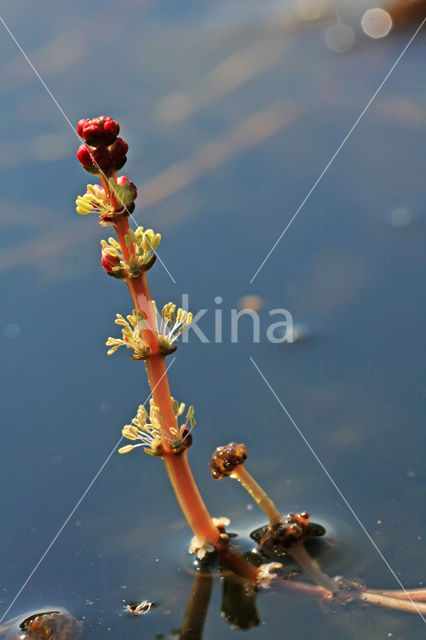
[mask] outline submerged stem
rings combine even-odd
[[[421,614],[426,614],[426,602],[416,602],[383,595],[379,593],[366,590],[361,595],[361,600],[367,603],[408,612]]]
[[[369,593],[377,594],[403,600],[407,600],[417,602],[426,602],[426,588],[419,588],[417,589],[397,590],[387,589],[389,590],[372,589],[368,589]]]

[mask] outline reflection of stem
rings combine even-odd
[[[288,548],[287,551],[300,566],[306,575],[310,577],[313,581],[328,592],[332,594],[336,592],[336,583],[326,574],[322,572],[317,562],[309,555],[304,546],[303,542],[298,542],[298,543]]]
[[[274,503],[246,469],[243,464],[239,464],[232,473],[231,476],[239,481],[265,513],[270,521],[271,525],[277,524],[281,520],[282,515],[278,510]]]
[[[179,640],[201,640],[203,629],[212,591],[213,581],[210,571],[205,568],[197,570],[185,613],[181,630],[179,636]]]
[[[234,573],[230,573],[223,578],[223,590],[221,611],[224,618],[232,628],[237,628],[243,630],[247,630],[260,624],[260,618],[256,606],[256,596],[257,592],[252,582],[249,580],[242,579]]]

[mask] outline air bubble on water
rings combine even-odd
[[[327,47],[332,51],[336,53],[344,53],[349,51],[354,45],[356,39],[354,30],[349,25],[339,22],[332,25],[325,31],[325,42]]]

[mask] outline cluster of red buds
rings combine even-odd
[[[106,116],[101,116],[90,120],[86,119],[80,120],[77,126],[77,133],[84,141],[77,151],[77,158],[85,170],[93,174],[103,173],[107,178],[123,167],[127,159],[128,144],[121,138],[117,137],[120,129],[119,124],[111,118]]]

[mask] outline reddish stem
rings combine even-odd
[[[422,602],[416,602],[393,597],[386,596],[379,593],[367,590],[361,594],[361,600],[370,604],[386,607],[388,608],[400,610],[412,613],[426,614],[426,603]]]
[[[177,422],[173,406],[166,369],[165,357],[159,353],[157,324],[145,272],[138,279],[127,278],[126,282],[130,292],[135,309],[143,314],[147,321],[147,325],[143,331],[143,338],[149,345],[151,349],[151,356],[145,361],[148,378],[155,404],[159,407],[163,420],[163,427],[168,437],[173,438],[172,429],[177,429]],[[177,455],[171,451],[167,438],[163,442],[166,452],[163,459],[171,483],[182,510],[194,534],[201,540],[209,539],[215,546],[220,547],[220,534],[211,517],[202,499],[190,469],[186,453]],[[122,218],[115,225],[118,239],[125,259],[129,257],[133,251],[127,247],[125,239],[129,234],[128,218]]]
[[[417,602],[426,602],[426,588],[417,588],[419,589],[395,590],[389,589],[391,590],[368,589],[369,592],[389,597],[405,600]]]

